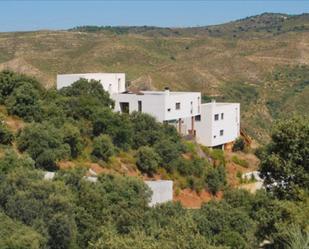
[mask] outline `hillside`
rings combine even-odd
[[[47,88],[55,86],[56,73],[99,72],[125,72],[132,88],[137,87],[152,89],[161,89],[166,86],[176,90],[185,90],[202,91],[206,100],[210,97],[214,97],[219,100],[232,101],[240,101],[242,105],[242,124],[251,135],[262,142],[267,140],[271,122],[276,118],[295,112],[308,115],[309,77],[309,14],[294,16],[266,13],[258,16],[250,17],[225,24],[206,27],[185,28],[127,27],[81,27],[66,31],[40,31],[34,32],[0,33],[0,69],[6,68],[36,76]]]

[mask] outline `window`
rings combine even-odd
[[[219,120],[219,114],[215,114],[214,117],[215,122],[216,121]]]
[[[216,138],[216,135],[212,136],[215,138]]]
[[[167,111],[170,112],[171,110],[171,108],[168,108]]]
[[[225,119],[224,118],[224,113],[221,113],[221,120]]]
[[[190,112],[192,115],[193,111],[193,101],[191,101],[190,104],[191,104],[191,108]]]
[[[138,101],[138,112],[142,112],[142,101]]]
[[[178,110],[180,109],[180,102],[177,102],[175,106],[175,109]]]
[[[195,121],[201,121],[201,115],[197,115],[196,117],[195,115]]]
[[[118,78],[118,92],[121,92],[121,80],[122,79]]]
[[[220,130],[220,136],[223,136],[224,134],[224,130]]]

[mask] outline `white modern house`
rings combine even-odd
[[[218,103],[213,101],[210,103],[205,103],[201,105],[201,111],[200,115],[195,117],[195,129],[196,141],[200,144],[209,147],[223,146],[233,142],[237,138],[240,136],[240,103]],[[187,120],[185,121],[188,123],[191,121]]]
[[[126,91],[125,77],[125,73],[87,73],[83,74],[61,74],[57,75],[57,88],[58,90],[64,87],[70,86],[72,84],[82,78],[89,80],[95,80],[100,81],[105,91],[107,91],[112,95],[116,93],[120,93]]]
[[[125,83],[125,73],[88,73],[86,74],[63,74],[57,76],[57,89],[69,86],[79,79],[84,78],[90,80],[92,79],[100,81],[104,89],[109,92],[111,97],[115,102],[115,111],[123,113],[131,113],[135,111],[149,114],[153,116],[160,122],[166,122],[176,127],[179,133],[183,135],[191,135],[195,137],[197,142],[205,146],[210,147],[224,146],[232,143],[240,134],[240,103],[217,103],[214,101],[210,103],[201,104],[201,92],[177,92],[171,91],[167,88],[163,91],[136,91],[138,92],[127,91]]]
[[[134,92],[126,92],[114,95],[115,105],[115,110],[124,113],[131,113],[135,111],[147,113],[155,117],[160,122],[167,122],[176,126],[179,132],[183,134],[190,133],[194,128],[194,124],[195,116],[200,114],[201,100],[201,93],[197,92],[173,92],[166,88],[164,91],[141,91],[133,93]],[[190,118],[191,122],[187,124],[183,121]]]

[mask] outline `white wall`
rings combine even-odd
[[[111,94],[116,93],[123,92],[126,90],[125,81],[125,74],[123,73],[87,73],[85,74],[63,74],[57,75],[57,89],[61,89],[61,88],[69,86],[78,80],[82,78],[88,79],[89,80],[93,79],[94,80],[100,81],[105,91],[107,91]]]
[[[142,91],[143,94],[134,94],[130,93],[118,94],[114,94],[113,97],[116,103],[115,106],[115,111],[120,111],[120,102],[129,102],[129,112],[138,111],[138,101],[142,101],[142,112],[147,113],[153,116],[160,122],[171,120],[176,120],[180,118],[185,118],[193,116],[199,114],[200,108],[200,101],[201,97],[200,93],[196,92],[168,92]],[[180,108],[178,111],[176,108],[176,103],[180,103]],[[192,109],[191,106],[191,101],[192,103]]]
[[[152,193],[151,202],[150,200],[149,206],[154,206],[154,205],[163,203],[174,200],[173,199],[173,181],[167,180],[160,180],[156,181],[145,181],[146,185],[151,189]]]
[[[211,147],[221,145],[230,142],[234,141],[239,135],[240,129],[240,103],[208,103],[206,104],[202,104],[201,109],[201,121],[195,122],[196,136],[197,142],[203,145]],[[215,114],[219,114],[219,120],[215,120]],[[220,130],[223,130],[223,135],[220,135]],[[224,115],[223,120],[221,117],[222,112]]]

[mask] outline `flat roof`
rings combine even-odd
[[[231,103],[227,102],[209,102],[207,103],[203,103],[200,105],[210,105],[223,106],[232,105],[239,104],[241,103],[229,102]]]
[[[193,94],[200,94],[200,92],[187,92],[175,91],[171,92],[170,90],[170,92],[160,91],[146,91],[132,92],[128,91],[130,92],[125,92],[121,94],[134,94],[141,95],[139,94],[148,95],[176,95]]]
[[[77,76],[84,75],[97,75],[95,76],[103,75],[107,75],[122,74],[126,74],[124,73],[74,73],[70,74],[57,74],[57,76],[61,76],[68,75],[73,76],[73,75]]]

